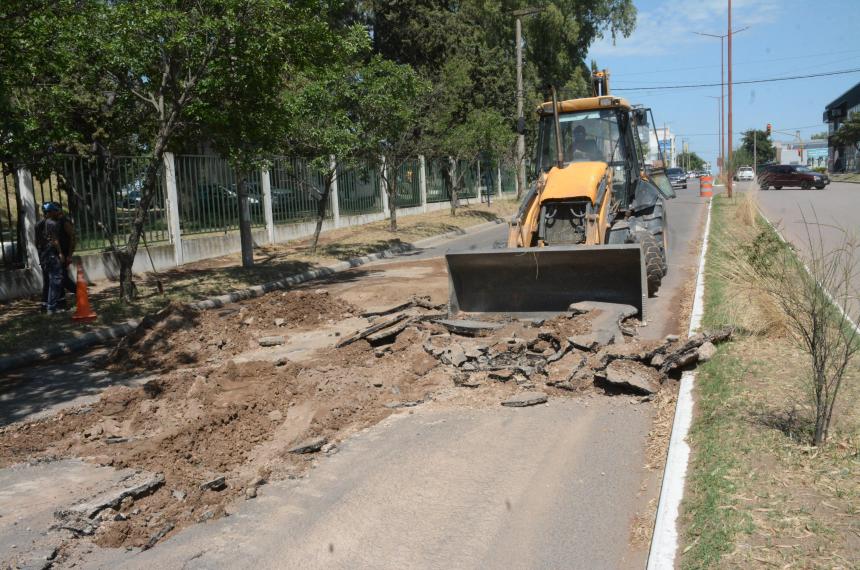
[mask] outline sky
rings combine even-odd
[[[720,83],[720,39],[695,35],[699,32],[722,35],[727,33],[727,0],[634,0],[638,13],[636,30],[629,38],[605,38],[592,46],[588,57],[611,72],[610,88],[615,94],[652,108],[658,128],[665,122],[677,138],[676,144],[680,147],[682,137],[688,141],[689,149],[716,166],[718,147],[718,101],[707,96],[719,97],[720,87],[671,90],[629,91],[624,88]],[[733,43],[733,81],[739,81],[801,75],[860,68],[860,0],[732,0],[732,22],[734,30],[750,27],[736,34]],[[752,128],[764,129],[770,122],[774,131],[787,131],[791,134],[774,132],[774,140],[793,140],[795,131],[799,129],[802,139],[827,129],[821,119],[825,106],[860,81],[859,71],[845,75],[733,86],[733,139],[736,148],[742,131]]]

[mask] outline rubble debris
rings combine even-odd
[[[285,338],[282,336],[268,336],[264,337],[260,337],[258,340],[258,344],[262,347],[268,347],[279,346],[285,344]]]
[[[220,491],[227,487],[226,480],[224,476],[219,476],[205,482],[200,485],[200,490],[205,491],[205,490]]]
[[[375,324],[346,338],[345,338],[335,345],[336,348],[341,348],[360,340],[361,340],[375,333],[398,323],[409,317],[405,314],[399,314],[394,317]]]
[[[423,403],[423,400],[414,400],[416,401],[393,402],[385,404],[385,407],[391,409],[415,407]]]
[[[69,513],[82,516],[91,520],[103,510],[109,508],[118,508],[126,497],[136,499],[151,493],[164,483],[164,476],[160,473],[150,473],[138,471],[124,482],[125,487],[118,489],[113,489],[98,495],[86,501],[73,506],[69,509]],[[57,512],[58,518],[62,518],[67,513]]]
[[[405,303],[386,309],[379,311],[371,311],[362,313],[360,316],[365,318],[388,315],[406,310],[415,307],[438,311],[442,310],[447,305],[443,304],[437,305],[430,302],[430,296],[413,296]]]
[[[619,389],[625,392],[632,392],[644,395],[650,395],[659,390],[661,382],[661,375],[652,368],[635,361],[623,360],[615,360],[608,365],[606,369],[595,374],[595,378],[601,380],[605,386],[615,389]]]
[[[516,395],[501,402],[501,406],[512,407],[525,407],[545,403],[548,401],[547,395],[541,392],[529,391],[531,392],[524,392]]]
[[[706,362],[712,359],[716,354],[717,350],[715,345],[711,341],[707,341],[700,345],[697,350],[698,362]]]
[[[148,542],[141,548],[144,550],[148,550],[154,546],[170,532],[175,528],[174,523],[168,522],[156,533],[152,535]]]
[[[436,322],[444,327],[449,331],[453,333],[465,336],[483,336],[504,327],[503,323],[473,320],[459,320],[441,319]]]
[[[327,438],[323,437],[317,437],[305,441],[289,449],[289,453],[296,454],[308,454],[318,452],[327,442]]]
[[[274,325],[277,327],[281,327],[285,325],[287,321],[283,318],[275,318],[274,321]]]
[[[610,331],[594,331],[596,332],[585,334],[572,336],[567,339],[572,346],[580,350],[594,352],[601,348],[610,344],[614,341],[615,337],[614,333]]]

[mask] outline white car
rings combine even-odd
[[[748,166],[741,166],[738,170],[735,176],[736,180],[741,181],[750,181],[754,180],[754,176],[753,169]]]

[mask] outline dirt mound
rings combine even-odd
[[[153,370],[169,370],[185,366],[220,362],[257,346],[261,337],[282,335],[286,331],[317,326],[349,317],[360,312],[355,306],[329,294],[328,290],[318,289],[276,293],[209,311],[198,311],[188,306],[174,303],[162,310],[153,317],[144,319],[138,329],[121,342],[109,358],[109,365],[122,369]]]

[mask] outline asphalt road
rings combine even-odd
[[[790,189],[759,191],[758,198],[762,210],[772,223],[778,226],[786,239],[791,242],[802,252],[808,252],[810,248],[810,235],[815,248],[823,246],[824,251],[831,251],[841,245],[845,231],[854,233],[854,237],[860,237],[860,223],[857,218],[860,211],[860,184],[846,183],[832,183],[823,190],[810,190]],[[848,302],[846,308],[849,314],[856,321],[860,314],[860,247],[854,247],[854,259],[857,264],[852,282],[854,299]],[[854,241],[855,246],[860,246],[860,242]]]
[[[105,550],[93,551],[87,564],[100,567],[175,568],[532,568],[615,569],[644,567],[648,545],[630,546],[634,516],[645,511],[660,489],[654,473],[645,470],[645,448],[653,412],[649,406],[631,403],[630,397],[600,397],[550,400],[548,405],[522,409],[419,409],[401,413],[342,443],[339,454],[321,459],[306,479],[274,483],[263,488],[258,499],[242,503],[232,516],[188,529],[155,548],[141,553]],[[693,276],[706,206],[693,187],[670,204],[670,276],[652,306],[653,320],[644,331],[653,336],[683,331],[675,313],[685,285]],[[488,247],[505,236],[504,225],[476,234],[446,240],[409,258]]]

